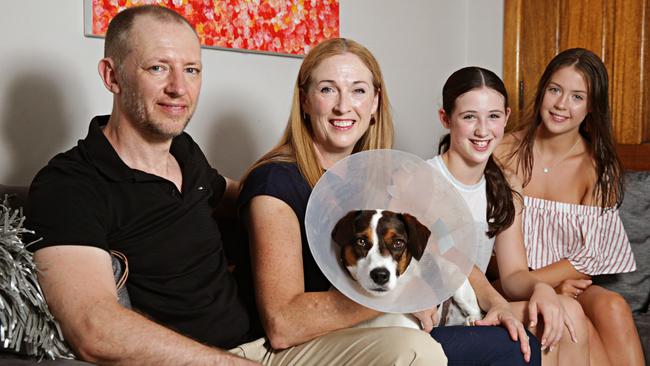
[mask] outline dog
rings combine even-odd
[[[419,260],[424,252],[430,233],[429,229],[422,224],[414,217],[408,214],[399,214],[391,211],[379,210],[359,210],[350,212],[337,222],[332,232],[332,238],[340,247],[340,259],[347,272],[369,293],[376,296],[381,296],[394,289],[397,284],[397,278],[405,272],[413,258]]]
[[[347,272],[368,293],[375,296],[382,296],[396,287],[400,276],[405,273],[411,262],[420,260],[425,250],[431,231],[413,216],[407,213],[398,213],[386,210],[355,210],[349,212],[338,221],[332,231],[331,238],[340,248],[340,260]],[[453,297],[443,303],[436,315],[438,325],[471,325],[482,316],[475,294],[467,279],[455,293]],[[420,322],[412,314],[386,314],[361,324],[357,327],[401,326],[420,329]]]

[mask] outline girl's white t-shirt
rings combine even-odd
[[[441,156],[438,155],[426,161],[454,186],[463,198],[470,211],[478,229],[484,235],[479,235],[479,240],[477,244],[477,255],[476,266],[483,272],[485,272],[489,263],[492,253],[495,239],[487,236],[488,225],[486,216],[487,212],[486,181],[483,175],[478,183],[471,185],[464,184],[457,180],[451,173],[446,166]]]

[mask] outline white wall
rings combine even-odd
[[[102,86],[95,67],[103,52],[103,39],[83,37],[83,1],[32,0],[6,3],[0,16],[0,64],[2,68],[0,79],[0,184],[27,185],[36,172],[55,154],[71,147],[86,134],[89,120],[95,115],[110,113],[112,97]],[[357,40],[373,51],[381,64],[387,83],[396,122],[396,148],[429,158],[442,132],[435,112],[440,106],[440,91],[446,77],[457,68],[471,64],[487,67],[501,74],[503,13],[503,0],[407,0],[340,0],[341,35]],[[238,177],[251,162],[271,147],[279,137],[286,122],[293,85],[301,60],[294,58],[203,49],[204,79],[199,105],[188,130],[202,147],[212,164],[228,176]]]

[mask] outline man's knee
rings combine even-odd
[[[447,359],[441,345],[428,334],[424,331],[406,328],[377,328],[376,330],[382,332],[381,343],[377,346],[386,352],[385,358],[394,361],[387,363],[393,365],[447,365]]]

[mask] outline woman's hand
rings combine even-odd
[[[592,282],[591,280],[583,279],[573,280],[575,279],[567,279],[562,281],[559,285],[555,287],[555,292],[558,294],[567,296],[575,299],[590,286],[591,286]]]
[[[515,317],[508,303],[503,303],[491,307],[488,311],[484,318],[475,322],[475,325],[480,326],[496,326],[500,325],[507,329],[510,336],[513,341],[520,341],[521,351],[526,362],[530,362],[531,352],[529,338],[522,323]]]
[[[413,313],[411,314],[419,320],[422,328],[425,332],[430,333],[434,327],[439,323],[439,317],[437,311],[437,306],[431,309]]]
[[[553,350],[561,338],[563,333],[563,327],[566,326],[571,336],[572,342],[577,342],[573,323],[566,313],[566,312],[553,289],[548,285],[544,283],[537,283],[528,304],[528,309],[530,322],[529,327],[535,327],[538,323],[538,315],[542,315],[544,322],[544,331],[541,338],[542,350],[548,349]]]

